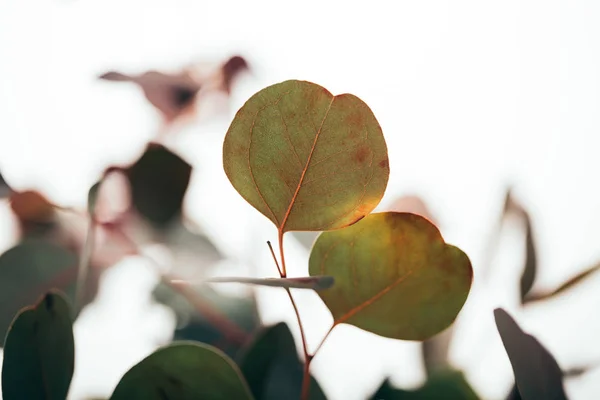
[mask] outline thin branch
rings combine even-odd
[[[282,278],[285,278],[287,275],[285,260],[284,256],[283,243],[283,237],[284,233],[281,229],[278,232],[278,242],[280,251],[281,265],[281,271],[280,273]]]
[[[310,360],[311,356],[309,355],[308,350],[306,338],[304,329],[299,312],[298,308],[289,288],[285,288],[286,291],[293,307],[296,315],[301,335],[302,344],[304,356],[304,369],[302,389],[302,393],[301,400],[308,399],[308,392],[310,385],[310,379],[309,370]]]
[[[270,241],[267,241],[267,243],[274,261],[279,273],[280,277],[284,277],[284,275],[280,267],[273,249],[272,245]]]
[[[327,332],[313,353],[311,357],[311,361],[317,354],[325,342],[326,340],[330,335],[333,330],[333,329],[338,325],[334,323]]]

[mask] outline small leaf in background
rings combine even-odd
[[[256,399],[259,400],[300,399],[303,374],[303,366],[298,357],[294,339],[291,332],[285,323],[280,323],[267,327],[256,335],[255,339],[237,357],[238,363]],[[316,380],[311,376],[310,393],[309,398],[313,400],[326,399],[325,395]]]
[[[332,275],[336,284],[330,289],[318,293],[333,314],[334,324],[347,323],[385,337],[407,340],[424,340],[440,332],[453,322],[466,301],[472,282],[472,268],[468,257],[458,248],[445,243],[438,229],[423,217],[407,213],[386,212],[371,214],[348,228],[322,233],[312,250],[309,263],[310,275]]]
[[[56,227],[56,212],[55,208],[41,193],[30,190],[20,192],[12,192],[9,198],[9,202],[12,210],[19,222],[21,232],[23,236],[37,236],[42,235],[51,231]]]
[[[75,293],[75,284],[77,273],[77,256],[63,248],[50,243],[31,239],[24,241],[0,255],[0,335],[4,336],[15,314],[22,308],[34,303],[45,293],[52,288],[56,288],[66,292],[73,300]]]
[[[515,200],[510,189],[507,193],[505,203],[505,215],[512,213],[517,215],[523,221],[525,232],[525,262],[520,281],[520,292],[522,305],[524,304],[527,296],[532,288],[535,281],[537,270],[537,250],[536,248],[530,215],[520,203]]]
[[[236,364],[224,354],[213,347],[203,344],[191,343],[178,343],[159,349],[131,368],[123,377],[115,389],[110,400],[187,400],[200,399],[204,400],[253,399],[249,388]]]
[[[194,104],[196,96],[201,87],[200,82],[193,78],[189,71],[183,71],[175,74],[171,74],[155,71],[148,71],[142,74],[132,76],[115,71],[111,71],[101,75],[98,79],[117,82],[128,82],[136,84],[141,88],[146,98],[160,113],[163,117],[166,123],[170,123],[181,117],[185,114],[191,111],[191,106]]]
[[[243,72],[249,70],[249,66],[246,60],[242,56],[237,55],[230,58],[222,65],[220,69],[221,79],[221,87],[227,94],[231,94],[233,83],[238,76]]]
[[[436,373],[430,376],[423,386],[415,390],[406,390],[395,388],[390,384],[389,380],[385,380],[376,393],[372,396],[371,400],[478,400],[478,396],[466,380],[462,372],[453,370],[444,370]]]
[[[204,315],[179,293],[164,283],[160,283],[153,291],[153,296],[156,301],[170,307],[176,315],[177,325],[174,335],[174,340],[193,340],[209,344],[218,348],[233,357],[246,343],[250,338],[252,333],[259,329],[260,323],[256,301],[251,297],[236,297],[223,295],[208,287],[194,288],[194,296],[205,304],[210,312],[217,313],[221,318],[225,318],[245,334],[243,338],[229,336],[224,332],[211,320],[210,315]]]
[[[499,333],[511,363],[515,377],[516,384],[523,400],[561,400],[567,398],[563,386],[563,374],[557,362],[548,350],[536,339],[523,331],[509,314],[501,308],[494,309],[494,316]]]
[[[388,182],[389,170],[387,149],[381,128],[369,107],[357,97],[349,94],[334,96],[321,86],[305,81],[290,80],[270,86],[253,95],[237,113],[225,137],[223,148],[224,169],[233,186],[249,203],[273,222],[281,232],[328,230],[351,225],[372,211],[381,200]]]
[[[559,296],[572,289],[584,281],[590,276],[596,272],[600,270],[600,262],[573,277],[553,291],[546,293],[531,293],[526,297],[525,301],[530,302],[544,300]]]
[[[143,155],[125,171],[130,183],[133,204],[137,211],[157,228],[162,229],[180,217],[182,209],[183,200],[190,180],[192,169],[191,165],[180,157],[161,145],[152,143],[147,148]]]
[[[4,359],[2,369],[2,392],[4,400],[22,400],[26,399],[37,400],[61,400],[66,399],[74,369],[74,343],[71,310],[65,297],[57,292],[49,292],[33,307],[27,307],[19,313],[10,328],[4,346]]]
[[[328,289],[334,285],[334,278],[330,276],[316,276],[312,277],[290,278],[263,278],[231,277],[221,277],[208,279],[204,282],[211,283],[239,283],[273,287],[318,290],[323,290]],[[186,284],[186,281],[179,281],[173,283],[182,284]]]

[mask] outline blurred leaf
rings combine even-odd
[[[240,283],[264,286],[286,288],[306,289],[317,290],[324,290],[334,286],[334,279],[330,276],[315,276],[313,277],[289,278],[265,278],[261,279],[257,278],[237,277],[220,277],[208,279],[204,282],[211,283]]]
[[[146,98],[161,114],[166,122],[172,122],[190,110],[195,101],[197,94],[201,87],[200,82],[193,78],[189,71],[183,71],[175,74],[171,74],[155,71],[148,71],[142,74],[131,76],[115,71],[111,71],[101,75],[99,79],[118,82],[128,82],[136,84],[141,88]]]
[[[224,354],[215,348],[203,344],[191,343],[178,343],[159,349],[129,370],[123,377],[115,389],[110,400],[186,400],[201,399],[205,400],[246,399],[253,399],[250,391],[236,364]]]
[[[35,191],[24,191],[22,192],[11,192],[9,199],[10,205],[13,212],[18,219],[21,231],[23,236],[38,236],[46,234],[52,231],[57,226],[55,208],[43,195]]]
[[[310,275],[332,275],[336,284],[329,290],[317,292],[333,314],[334,325],[346,323],[385,337],[407,340],[424,340],[442,331],[453,322],[466,300],[472,283],[472,268],[468,257],[458,248],[445,243],[438,229],[425,218],[414,214],[388,212],[371,214],[348,228],[322,233],[315,244],[311,253],[309,264]]]
[[[355,223],[374,209],[380,201],[387,185],[389,174],[387,147],[380,127],[370,108],[358,98],[349,94],[334,96],[321,86],[305,81],[290,80],[270,86],[253,95],[237,113],[225,137],[223,148],[224,169],[231,183],[241,196],[276,225],[280,233],[299,230],[304,231],[326,230],[344,227]]]
[[[125,172],[130,182],[131,187],[133,204],[137,211],[157,228],[162,229],[166,227],[181,215],[183,201],[190,179],[192,167],[180,157],[161,145],[153,143],[147,147],[145,152],[138,161],[129,167]]]
[[[77,257],[63,248],[46,242],[35,240],[26,240],[0,255],[0,335],[4,336],[15,314],[22,308],[36,302],[38,298],[52,288],[56,288],[66,292],[73,300],[75,293],[75,283],[77,272]]]
[[[153,294],[155,300],[169,307],[175,312],[177,320],[177,327],[174,333],[174,340],[193,340],[209,344],[218,348],[233,357],[245,343],[245,341],[239,341],[229,337],[212,322],[209,315],[204,315],[179,293],[162,282],[154,289]],[[233,323],[240,329],[249,335],[259,328],[260,324],[256,302],[253,297],[232,297],[221,294],[208,287],[195,290],[195,297],[204,302],[207,307]]]
[[[8,197],[12,193],[12,189],[4,179],[1,173],[0,174],[0,198],[4,198]]]
[[[547,293],[535,293],[531,294],[526,298],[526,302],[530,302],[544,300],[558,296],[573,288],[582,282],[600,269],[600,263],[599,263],[582,272],[570,279],[555,290],[551,292]]]
[[[23,309],[15,319],[8,333],[4,346],[4,359],[2,369],[2,392],[4,400],[51,400],[60,400],[66,398],[74,370],[74,343],[71,310],[64,296],[56,292],[49,292],[34,306]]]
[[[230,58],[223,64],[221,68],[222,80],[222,87],[225,92],[229,94],[231,93],[232,86],[233,82],[238,75],[242,72],[249,69],[248,62],[242,57],[237,55]]]
[[[392,387],[392,386],[387,378],[372,398],[372,400],[477,400],[478,396],[465,379],[462,372],[453,370],[440,371],[434,374],[427,380],[423,386],[415,390],[405,390]]]
[[[285,322],[264,328],[266,329],[257,334],[253,342],[240,353],[237,359],[241,369],[254,395],[257,400],[300,399],[303,374],[303,365],[298,356],[293,336]],[[326,399],[317,381],[311,376],[311,381],[309,398],[313,400]]]
[[[532,336],[523,332],[510,315],[502,309],[498,308],[493,311],[497,327],[511,363],[515,377],[517,387],[523,400],[545,400],[550,399],[554,400],[567,399],[563,386],[563,375],[561,369],[552,355],[539,341]]]

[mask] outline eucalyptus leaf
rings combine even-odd
[[[361,219],[375,208],[382,198],[388,181],[389,171],[387,148],[380,126],[369,107],[357,97],[350,94],[334,95],[319,85],[304,81],[290,80],[267,87],[253,95],[237,113],[228,130],[223,144],[223,163],[226,174],[234,187],[249,203],[273,222],[281,233],[289,231],[320,231],[345,227]]]
[[[261,400],[298,399],[300,395],[303,376],[303,366],[298,357],[294,339],[288,326],[284,323],[278,323],[265,329],[257,334],[254,340],[248,347],[241,351],[237,359],[241,369],[256,399]],[[318,400],[327,399],[315,378],[311,376],[309,396],[310,400]]]
[[[424,217],[408,213],[387,212],[371,214],[348,228],[322,233],[317,240],[310,255],[309,266],[310,275],[332,275],[336,284],[330,289],[318,293],[333,314],[334,325],[346,323],[385,337],[407,340],[424,340],[444,330],[454,321],[466,300],[472,283],[472,266],[466,254],[456,247],[445,243],[438,229]]]
[[[67,396],[74,369],[74,343],[71,310],[66,299],[62,294],[53,291],[48,293],[34,306],[23,309],[17,316],[10,328],[4,346],[4,359],[2,369],[2,392],[4,400],[64,400]]]
[[[109,400],[194,400],[198,399],[209,400],[253,399],[248,386],[235,363],[227,356],[216,348],[204,344],[188,342],[181,342],[159,349],[134,366],[124,375]]]
[[[501,308],[493,310],[497,327],[511,363],[515,377],[517,387],[522,400],[563,400],[567,398],[563,386],[563,374],[557,362],[551,354],[537,339],[523,331],[509,314]]]

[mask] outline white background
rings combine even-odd
[[[234,1],[66,0],[21,2],[5,0],[0,5],[0,170],[15,188],[39,188],[57,203],[83,207],[88,188],[108,164],[132,161],[157,131],[160,120],[135,87],[98,82],[94,77],[110,68],[135,73],[151,68],[170,70],[204,59],[219,61],[239,51],[254,65],[254,73],[236,92],[228,115],[210,124],[192,126],[170,144],[197,168],[185,203],[188,214],[211,234],[219,247],[231,257],[258,265],[261,275],[275,273],[264,242],[277,236],[274,228],[233,190],[221,168],[221,143],[231,117],[249,96],[266,85],[288,79],[304,79],[323,85],[334,93],[353,92],[370,105],[381,124],[389,146],[391,175],[383,206],[405,193],[422,195],[440,221],[445,239],[466,251],[475,266],[475,285],[457,324],[458,336],[451,350],[451,358],[485,399],[502,399],[512,384],[511,369],[493,324],[492,309],[505,306],[528,331],[536,335],[566,368],[600,360],[598,311],[600,277],[593,278],[575,295],[522,311],[517,308],[517,281],[523,253],[517,228],[504,240],[487,281],[484,277],[485,243],[502,205],[504,187],[513,182],[516,196],[531,212],[541,254],[537,289],[550,289],[600,258],[599,123],[600,119],[600,3],[593,0],[424,1],[370,2],[333,1],[321,2]],[[156,279],[141,261],[128,258],[107,274],[98,301],[87,309],[76,324],[77,368],[71,391],[73,400],[89,395],[109,395],[123,372],[169,338],[174,319],[165,308],[149,304],[149,291]],[[314,363],[314,372],[332,399],[363,399],[389,374],[395,384],[416,388],[424,377],[416,344],[382,339],[349,327],[338,327]],[[299,294],[302,315],[307,321],[310,348],[314,348],[332,320],[314,294]],[[266,289],[260,291],[261,314],[266,323],[288,320],[297,335],[292,311],[281,292]],[[574,400],[596,398],[600,392],[598,371],[570,381],[566,388]],[[293,274],[307,274],[307,254],[289,237],[286,256]],[[12,221],[5,206],[0,213],[3,226],[0,245],[10,246]]]

